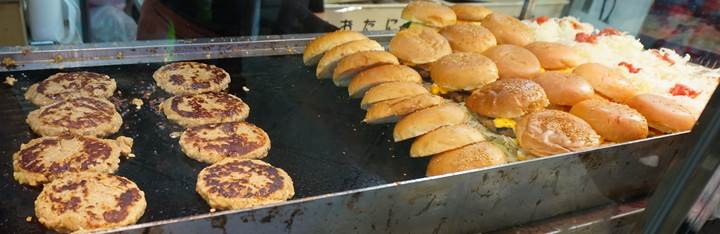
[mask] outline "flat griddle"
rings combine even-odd
[[[365,112],[359,108],[359,100],[348,99],[347,89],[335,87],[330,80],[316,80],[313,69],[303,66],[300,55],[281,56],[236,58],[198,61],[222,67],[232,76],[228,92],[242,98],[252,108],[247,121],[256,124],[269,134],[271,141],[269,156],[263,160],[286,170],[293,179],[296,193],[295,199],[362,188],[423,177],[428,159],[409,159],[409,142],[392,143],[392,125],[368,125],[361,123]],[[145,192],[148,205],[144,215],[138,223],[152,222],[208,213],[210,208],[194,190],[198,172],[207,165],[186,157],[179,148],[178,139],[171,137],[173,132],[181,132],[183,128],[167,120],[157,106],[160,101],[171,95],[156,87],[151,74],[164,63],[141,64],[12,72],[0,73],[0,78],[11,75],[19,80],[14,86],[0,85],[0,154],[4,159],[0,161],[0,233],[40,233],[48,231],[34,217],[34,200],[42,189],[18,184],[13,178],[12,155],[22,144],[37,137],[24,121],[28,113],[37,108],[23,97],[27,87],[57,72],[89,71],[107,74],[117,81],[118,89],[112,99],[123,118],[122,130],[108,138],[127,136],[136,139],[132,150],[136,157],[122,160],[117,174],[131,179]],[[139,111],[129,102],[134,98],[141,98],[144,104]],[[30,223],[25,220],[29,216],[34,218]]]

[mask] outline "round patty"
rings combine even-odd
[[[223,210],[232,209],[239,209],[285,201],[294,195],[294,189],[292,180],[286,172],[269,164],[259,160],[246,160],[234,158],[227,158],[203,169],[199,174],[196,186],[196,190],[208,203],[210,207]]]
[[[31,102],[39,106],[49,105],[55,102],[78,97],[88,97],[107,98],[112,96],[117,87],[116,82],[107,75],[92,72],[80,71],[82,72],[63,73],[59,73],[52,75],[46,79],[29,87],[25,94],[25,98]]]
[[[156,71],[153,75],[154,80],[156,81],[157,85],[167,92],[173,94],[193,94],[207,92],[218,92],[227,88],[230,81],[230,75],[223,69],[215,66],[196,62],[179,62],[163,66]]]
[[[213,123],[231,122],[244,120],[248,117],[250,110],[249,106],[243,102],[241,98],[225,93],[204,93],[198,94],[177,95],[166,100],[160,105],[167,118],[185,127],[189,127]]]
[[[230,122],[226,123],[202,125],[186,129],[180,137],[180,146],[187,156],[196,160],[207,163],[214,163],[228,157],[244,159],[258,159],[266,156],[270,148],[270,139],[266,132],[254,125],[246,122]]]
[[[35,201],[35,213],[40,223],[51,229],[64,233],[82,230],[87,231],[117,227],[133,224],[144,214],[146,203],[144,192],[140,190],[135,183],[123,177],[107,174],[86,172],[84,173],[73,173],[55,180],[44,186],[42,191]]]
[[[62,177],[69,173],[89,171],[104,173],[114,173],[118,168],[121,154],[129,155],[134,139],[126,137],[120,137],[116,140],[102,139],[91,137],[65,135],[63,136],[51,136],[34,139],[21,146],[20,150],[13,155],[14,178],[21,184],[27,184],[34,186]]]
[[[122,124],[122,119],[112,103],[106,100],[102,99],[87,97],[80,97],[58,102],[40,108],[29,113],[26,121],[30,126],[33,131],[42,136],[56,136],[68,133],[87,136],[96,136],[100,137],[109,135],[117,132]]]

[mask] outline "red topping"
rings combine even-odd
[[[669,54],[667,53],[659,54],[661,53],[657,50],[653,50],[653,53],[659,58],[669,63],[670,65],[674,65],[675,63],[675,61],[669,58]]]
[[[542,24],[549,20],[549,17],[547,16],[540,16],[536,18],[535,17],[535,22],[538,24]]]
[[[687,96],[693,98],[697,97],[700,93],[682,84],[675,84],[675,86],[670,89],[668,92],[674,96]]]
[[[621,35],[621,32],[614,28],[610,27],[607,27],[605,28],[599,32],[599,35],[603,36],[620,35]]]
[[[634,67],[634,65],[630,63],[622,61],[617,65],[621,66],[625,66],[631,74],[632,73],[638,73],[641,69],[642,68],[638,68]]]
[[[578,42],[595,43],[597,39],[597,36],[595,35],[580,32],[576,34],[575,39]]]

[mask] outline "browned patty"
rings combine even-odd
[[[246,160],[231,158],[227,158],[202,170],[199,175],[196,190],[207,200],[211,207],[222,209],[236,209],[249,207],[287,200],[294,195],[294,189],[290,177],[282,170],[264,162],[257,160]]]
[[[55,102],[83,96],[103,98],[110,97],[116,88],[116,84],[109,76],[93,72],[81,71],[82,72],[60,73],[55,74],[44,80],[30,87],[25,95],[27,99],[38,105],[47,105]]]
[[[61,135],[68,132],[79,135],[100,136],[104,136],[116,132],[122,123],[122,119],[112,103],[106,100],[88,97],[79,97],[51,104],[31,112],[28,116],[27,122],[36,133],[45,136],[54,136]]]
[[[204,93],[200,94],[177,95],[163,102],[162,108],[167,117],[181,125],[188,127],[206,124],[239,121],[244,120],[249,114],[250,109],[248,105],[243,102],[241,98],[225,93]]]
[[[173,94],[184,94],[208,92],[217,92],[225,89],[230,81],[229,74],[221,68],[211,65],[195,62],[178,62],[163,66],[154,73],[153,77],[159,86],[166,91]]]
[[[190,157],[199,161],[210,163],[214,163],[228,157],[248,159],[264,158],[270,148],[270,140],[266,132],[251,123],[243,122],[229,122],[226,123],[202,125],[189,128],[183,133],[180,139],[180,144],[184,152]]]

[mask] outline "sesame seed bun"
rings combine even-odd
[[[401,18],[415,23],[419,23],[433,27],[443,27],[449,25],[455,24],[457,19],[454,11],[443,5],[431,2],[423,1],[413,1],[406,5],[401,14]]]
[[[566,69],[575,67],[583,63],[584,59],[577,53],[575,49],[569,46],[558,43],[550,42],[534,42],[525,46],[525,48],[532,52],[538,59],[542,67],[549,70]]]
[[[497,41],[494,35],[486,28],[482,26],[473,24],[457,24],[442,28],[439,33],[447,39],[454,52],[472,52],[481,53],[491,47],[497,45]]]
[[[488,58],[480,54],[464,52],[447,55],[432,64],[430,70],[431,77],[434,83],[443,88],[450,91],[463,90],[473,90],[498,80],[498,70],[495,64]]]
[[[542,110],[550,104],[545,93],[540,85],[530,80],[518,79],[505,79],[491,83],[475,91],[465,100],[465,104],[469,110],[483,116],[498,118],[516,118],[531,112]]]
[[[520,78],[521,79],[532,79],[541,73],[542,69],[539,61],[535,55],[525,48],[513,45],[497,45],[499,46],[492,47],[482,53],[492,60],[497,65],[500,79]]]
[[[524,46],[536,40],[532,29],[516,18],[506,15],[498,13],[491,13],[482,20],[482,25],[487,28],[493,33],[497,40],[498,44],[510,44],[520,46]]]
[[[573,115],[566,112],[555,110],[544,110],[531,113],[521,118],[516,125],[516,136],[520,146],[524,150],[536,156],[547,156],[555,154],[571,152],[597,146],[600,144],[600,137],[587,122]]]
[[[431,63],[444,56],[452,52],[450,45],[444,37],[438,33],[432,30],[420,28],[412,29],[413,28],[400,31],[391,39],[389,46],[389,51],[396,56],[402,61],[410,65]]]
[[[316,38],[312,41],[308,43],[303,52],[303,60],[304,64],[308,66],[312,65],[317,64],[325,52],[335,47],[348,42],[358,40],[367,39],[367,37],[361,33],[350,31],[337,31],[325,34],[324,34]]]

